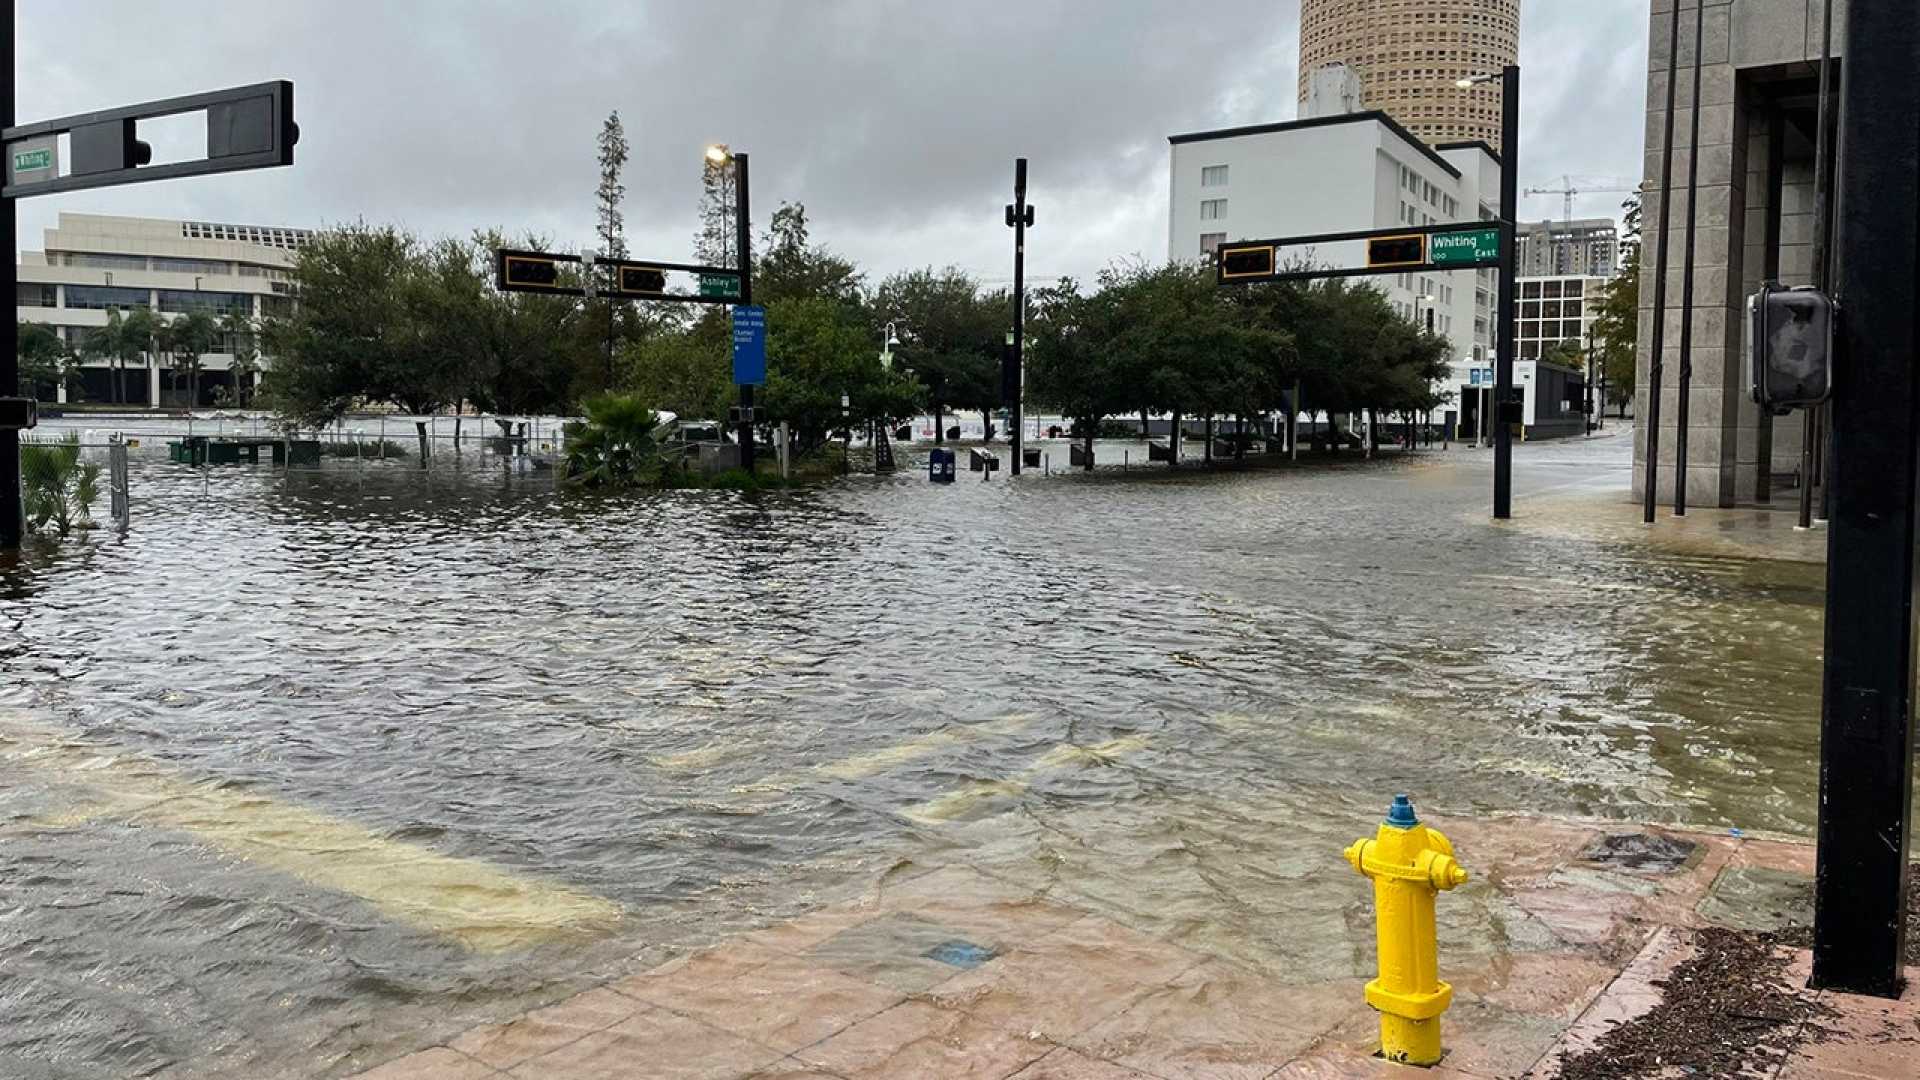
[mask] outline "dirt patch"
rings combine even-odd
[[[1749,1067],[1774,1067],[1811,1035],[1806,1022],[1829,1014],[1811,993],[1790,985],[1784,971],[1788,962],[1774,936],[1710,927],[1694,932],[1695,954],[1657,983],[1663,990],[1661,1002],[1646,1014],[1617,1026],[1600,1037],[1592,1049],[1562,1061],[1559,1080],[1625,1080],[1675,1072],[1704,1077],[1732,1077]]]

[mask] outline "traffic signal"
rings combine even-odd
[[[1276,272],[1276,247],[1269,245],[1234,247],[1223,245],[1216,250],[1219,261],[1219,278],[1224,281],[1270,277]]]
[[[503,291],[545,292],[552,293],[579,293],[579,288],[563,285],[560,280],[559,261],[551,255],[502,251],[498,255],[499,261],[496,278],[496,287]]]
[[[665,295],[667,286],[665,272],[657,268],[645,266],[623,265],[619,267],[615,292],[619,295],[657,297]]]
[[[1425,236],[1421,234],[1412,234],[1373,238],[1368,241],[1367,266],[1371,268],[1424,265],[1426,261]]]

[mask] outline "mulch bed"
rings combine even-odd
[[[1761,1068],[1775,1065],[1813,1033],[1808,1022],[1831,1013],[1809,995],[1789,986],[1784,972],[1788,961],[1777,949],[1777,936],[1710,927],[1694,932],[1695,954],[1656,984],[1663,989],[1662,1001],[1650,1012],[1613,1028],[1601,1037],[1592,1049],[1562,1061],[1559,1080],[1624,1080],[1654,1076],[1670,1069],[1702,1077],[1734,1077],[1750,1066]]]

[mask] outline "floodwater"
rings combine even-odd
[[[1395,790],[1446,814],[1565,814],[1807,833],[1814,823],[1821,568],[1649,546],[1582,523],[1627,515],[1628,438],[1519,446],[1517,523],[1489,522],[1490,452],[1461,450],[1240,473],[1134,471],[928,483],[922,470],[789,493],[672,492],[597,499],[554,491],[550,476],[484,462],[338,462],[310,471],[173,466],[150,443],[135,454],[135,523],[0,566],[0,1077],[333,1077],[697,943],[800,912],[906,864],[965,861],[1285,979],[1364,971],[1372,929],[1340,847],[1370,829]]]

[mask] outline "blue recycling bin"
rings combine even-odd
[[[956,478],[956,454],[950,450],[936,448],[929,452],[929,478],[931,482],[942,483],[953,483]]]

